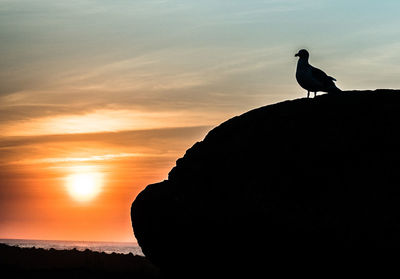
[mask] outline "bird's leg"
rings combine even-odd
[[[307,94],[307,98],[309,98],[310,91],[308,91]]]

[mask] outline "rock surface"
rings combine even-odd
[[[263,271],[284,266],[299,266],[306,268],[322,262],[329,263],[333,259],[398,251],[400,243],[400,90],[377,90],[373,91],[347,91],[337,95],[322,95],[312,99],[297,99],[255,109],[225,122],[208,133],[204,140],[191,147],[170,172],[168,180],[147,186],[137,197],[132,205],[131,216],[135,235],[145,255],[163,270],[174,272],[204,274],[211,268],[217,268],[222,273],[233,274],[250,270]]]
[[[55,278],[60,279],[82,278],[87,279],[114,278],[158,279],[162,278],[159,269],[149,262],[145,257],[129,254],[119,254],[115,253],[109,254],[92,251],[88,249],[84,251],[79,251],[75,249],[69,250],[60,250],[52,249],[48,250],[41,248],[21,248],[0,243],[0,272],[3,278],[37,278],[44,279],[48,278],[53,279]]]

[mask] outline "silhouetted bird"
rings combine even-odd
[[[316,68],[309,64],[308,59],[309,59],[309,55],[308,50],[302,49],[294,56],[299,58],[297,65],[296,74],[296,79],[300,86],[308,91],[307,98],[309,98],[309,93],[314,91],[314,97],[316,96],[317,92],[322,91],[322,92],[335,93],[342,92],[334,83],[336,79],[328,75],[320,69]]]

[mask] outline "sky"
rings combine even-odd
[[[16,238],[106,241],[135,241],[130,221],[130,206],[135,197],[146,185],[164,180],[175,163],[196,141],[202,140],[209,130],[232,117],[261,106],[306,96],[305,91],[298,86],[294,77],[296,62],[294,55],[299,49],[306,48],[310,53],[310,63],[337,79],[337,86],[343,90],[387,88],[400,88],[400,74],[400,2],[395,0],[376,1],[364,0],[139,0],[78,0],[60,1],[46,0],[0,0],[0,238]]]

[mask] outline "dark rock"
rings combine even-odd
[[[318,265],[328,267],[339,266],[338,259],[344,264],[345,260],[371,258],[400,250],[400,90],[378,90],[373,91],[349,91],[336,95],[324,95],[311,99],[297,99],[255,109],[225,122],[208,133],[204,140],[191,147],[171,171],[168,180],[147,186],[137,197],[132,205],[131,217],[135,235],[145,255],[163,270],[172,274],[206,274],[213,269],[222,274],[268,273],[272,270],[288,271],[288,267],[297,270],[315,270]]]
[[[159,269],[149,262],[145,257],[113,253],[109,254],[92,251],[88,249],[84,251],[79,251],[75,248],[70,250],[61,250],[51,249],[47,250],[40,248],[20,248],[0,243],[0,271],[3,277],[2,278],[69,278],[83,278],[87,279],[96,278],[142,278],[150,279],[161,278]]]

